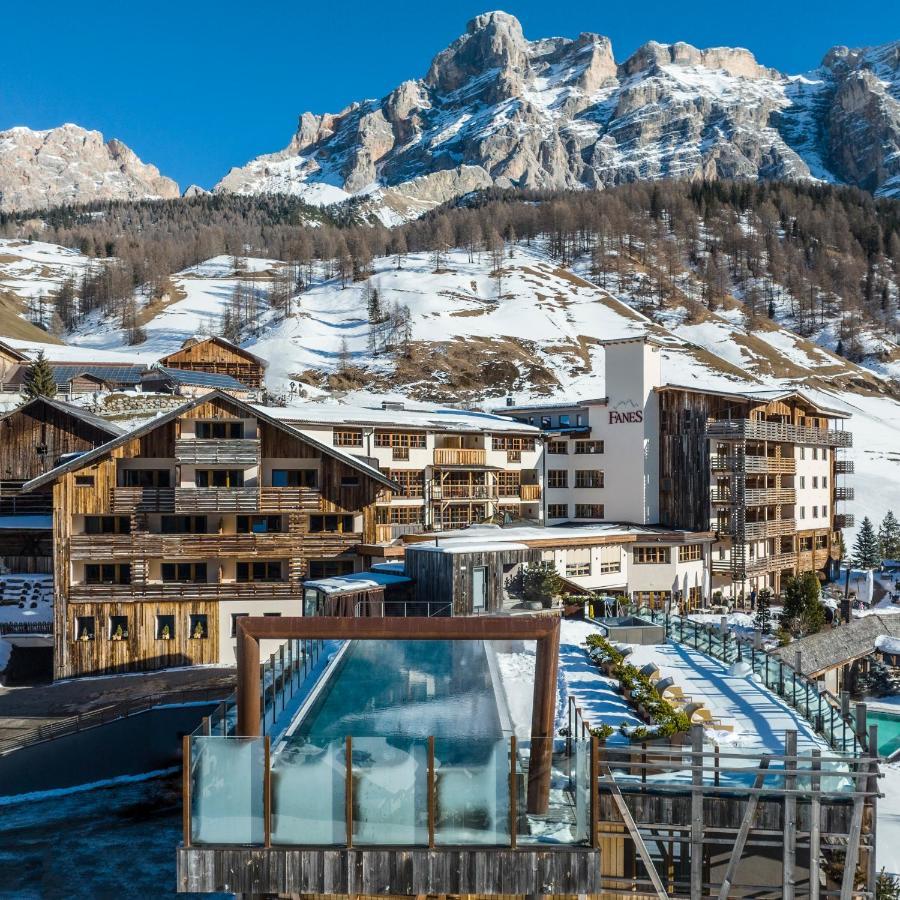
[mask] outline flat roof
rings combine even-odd
[[[380,588],[395,584],[410,583],[411,579],[405,576],[386,571],[367,571],[348,575],[305,581],[303,584],[304,588],[313,588],[327,594],[342,593],[355,593],[367,590]]]
[[[492,413],[443,407],[411,406],[406,402],[403,409],[333,403],[307,403],[278,407],[258,407],[272,417],[293,425],[383,426],[404,427],[429,431],[512,432],[537,436],[540,431],[537,427],[529,425]]]

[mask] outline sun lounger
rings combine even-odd
[[[649,662],[642,667],[639,671],[639,674],[653,681],[657,679],[660,673],[658,667],[655,663]]]

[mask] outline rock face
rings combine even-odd
[[[375,198],[415,194],[411,210],[448,199],[446,191],[481,183],[532,188],[595,188],[643,178],[682,177],[816,178],[857,185],[882,194],[900,193],[900,109],[900,42],[861,52],[835,47],[814,72],[791,77],[760,65],[748,50],[648,43],[618,65],[608,38],[588,32],[573,40],[560,38],[527,41],[516,18],[499,11],[475,17],[461,37],[435,57],[423,79],[405,82],[381,100],[356,103],[334,116],[304,113],[289,147],[232,170],[215,189],[243,193],[288,192],[325,204],[363,193],[371,210]],[[398,212],[393,204],[384,219]]]
[[[20,127],[0,132],[0,211],[40,209],[63,204],[85,203],[98,200],[135,200],[153,198],[174,199],[179,196],[178,184],[162,175],[156,167],[142,162],[127,146],[116,139],[105,141],[99,132],[86,130],[76,125],[67,124],[47,131],[36,131]]]

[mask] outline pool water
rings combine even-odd
[[[878,725],[878,751],[880,756],[889,756],[900,749],[900,714],[889,713],[868,709],[867,714],[867,725]]]

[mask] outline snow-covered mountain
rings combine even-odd
[[[288,147],[230,171],[215,190],[242,193],[290,193],[321,204],[367,196],[365,207],[389,223],[415,216],[441,202],[487,186],[542,188],[595,188],[631,180],[667,177],[813,178],[856,185],[883,195],[900,195],[900,41],[867,50],[831,49],[816,71],[791,77],[760,65],[748,50],[648,43],[623,62],[616,62],[609,38],[586,32],[575,39],[554,38],[526,41],[519,21],[504,12],[489,12],[470,21],[466,33],[435,57],[424,79],[406,81],[381,100],[358,101],[336,115],[304,113]]]
[[[75,204],[101,200],[135,200],[179,197],[179,187],[173,180],[163,176],[155,166],[142,162],[131,149],[116,139],[106,141],[100,132],[89,131],[72,123],[44,131],[35,131],[23,126],[0,132],[0,212],[40,209],[63,204]]]

